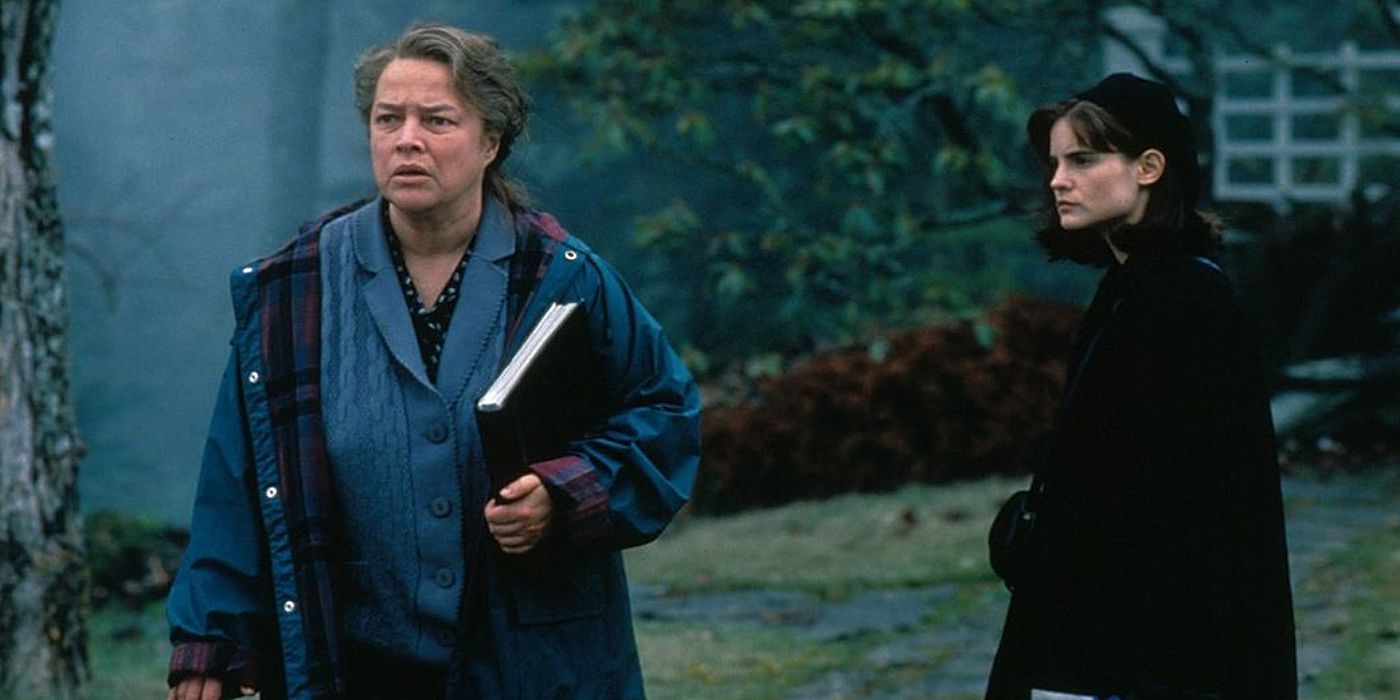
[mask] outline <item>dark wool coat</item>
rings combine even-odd
[[[1046,481],[1029,578],[1015,588],[986,697],[1025,700],[1031,687],[1088,694],[1133,693],[1134,699],[1212,697],[1245,700],[1296,698],[1294,631],[1275,444],[1264,379],[1225,274],[1211,264],[1189,255],[1135,255],[1107,272],[1087,313],[1070,371],[1083,364],[1078,387],[1064,407],[1044,477]]]

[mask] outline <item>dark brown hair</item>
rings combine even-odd
[[[1143,220],[1123,227],[1110,234],[1115,245],[1127,253],[1181,253],[1210,256],[1217,252],[1220,239],[1220,227],[1217,220],[1194,209],[1195,193],[1188,191],[1194,181],[1190,172],[1196,163],[1176,164],[1170,150],[1151,145],[1152,135],[1136,135],[1106,109],[1088,100],[1072,99],[1044,106],[1034,111],[1028,121],[1028,135],[1037,155],[1048,168],[1049,132],[1057,121],[1064,119],[1081,144],[1096,152],[1119,153],[1133,160],[1151,147],[1164,151],[1165,169],[1161,177],[1149,187],[1150,194]],[[1078,262],[1103,266],[1113,261],[1111,250],[1100,235],[1083,231],[1067,231],[1061,227],[1052,206],[1047,206],[1045,227],[1037,233],[1037,238],[1053,259],[1069,259]]]
[[[410,26],[393,43],[372,48],[360,57],[354,68],[355,104],[367,126],[379,78],[388,64],[397,59],[422,59],[441,63],[449,68],[459,95],[481,113],[484,130],[500,139],[497,155],[485,171],[485,183],[490,193],[512,208],[521,208],[527,205],[528,197],[523,187],[500,171],[517,139],[524,134],[529,112],[528,98],[516,77],[514,69],[493,38],[439,23],[422,23]]]

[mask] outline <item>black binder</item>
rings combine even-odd
[[[592,352],[585,309],[579,302],[555,303],[548,308],[476,405],[477,424],[490,474],[492,494],[524,474],[528,465],[565,455],[569,441],[582,437],[589,428],[602,422],[602,372]]]

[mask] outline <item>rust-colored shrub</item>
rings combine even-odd
[[[704,465],[696,498],[697,509],[722,513],[850,492],[887,490],[912,481],[939,482],[998,473],[1024,472],[1044,447],[1064,380],[1064,364],[1080,312],[1064,305],[1013,296],[986,315],[981,324],[966,322],[907,330],[885,338],[882,358],[865,346],[816,356],[760,384],[756,399],[738,405],[708,409],[704,421]]]

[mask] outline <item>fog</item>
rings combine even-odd
[[[227,282],[229,272],[290,236],[298,222],[341,203],[373,194],[362,125],[353,108],[350,77],[355,56],[371,45],[390,40],[412,19],[444,19],[494,34],[509,51],[541,42],[563,2],[508,0],[469,2],[299,2],[245,2],[230,0],[64,0],[56,39],[54,77],[59,195],[69,240],[72,388],[80,431],[89,449],[79,474],[84,510],[116,509],[179,523],[189,514],[207,424],[233,326]],[[581,206],[565,197],[549,197],[551,183],[567,161],[568,122],[563,109],[541,99],[530,142],[513,156],[517,171],[566,222],[582,218]],[[284,129],[279,121],[310,126],[311,137]],[[318,38],[324,62],[319,81],[314,74]]]

